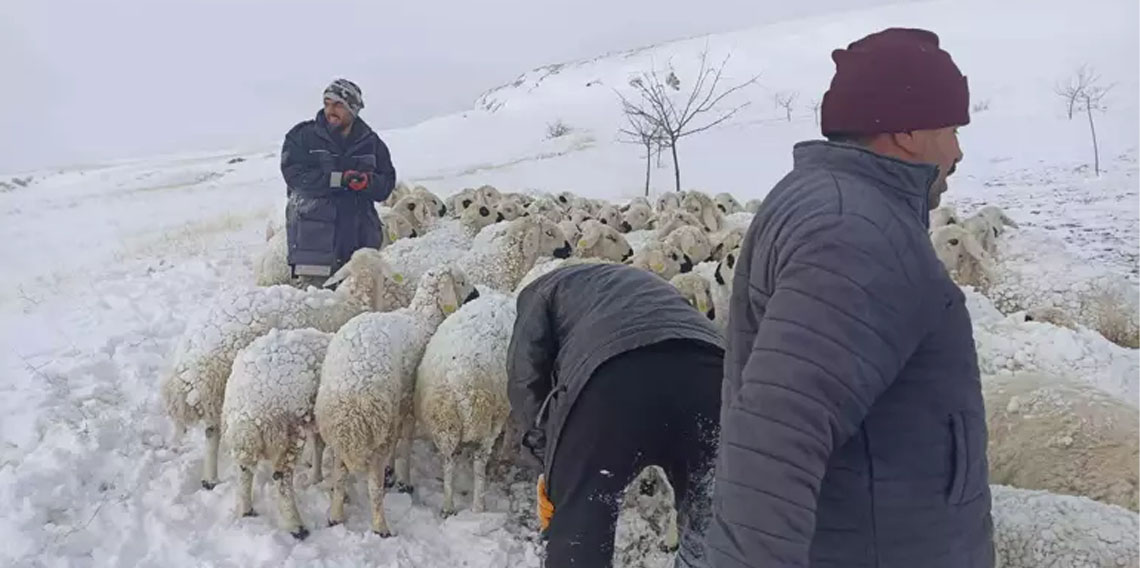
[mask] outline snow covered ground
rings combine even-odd
[[[486,514],[439,519],[440,467],[427,445],[416,449],[416,498],[394,494],[385,501],[395,538],[383,540],[369,534],[362,490],[351,494],[348,526],[323,528],[328,493],[307,485],[297,492],[303,520],[316,531],[300,544],[274,528],[276,517],[265,494],[254,497],[261,518],[234,520],[232,473],[223,449],[221,485],[210,493],[199,488],[200,432],[178,442],[161,408],[157,387],[189,315],[225,288],[253,284],[251,258],[284,197],[275,148],[256,153],[172,156],[71,170],[0,175],[0,446],[0,565],[27,566],[538,566],[529,480],[493,485]],[[742,201],[761,196],[789,168],[792,142],[817,136],[811,103],[822,92],[833,69],[828,51],[889,24],[934,28],[969,78],[974,99],[989,103],[961,133],[966,159],[951,182],[950,202],[965,210],[984,203],[1002,204],[1018,222],[1062,237],[1074,253],[1136,279],[1140,218],[1136,1],[1088,0],[1077,10],[1061,0],[965,0],[891,6],[689,40],[523,74],[517,82],[489,92],[467,113],[441,117],[406,130],[384,133],[402,177],[442,193],[488,182],[507,190],[573,191],[589,196],[625,199],[641,191],[643,165],[636,148],[615,141],[620,118],[613,88],[623,88],[631,73],[672,61],[683,81],[706,43],[716,60],[732,52],[728,71],[736,80],[761,72],[760,83],[739,95],[753,104],[724,127],[681,141],[683,185],[733,193]],[[1093,176],[1085,117],[1069,120],[1052,86],[1082,63],[1092,64],[1114,88],[1097,123],[1104,174]],[[789,122],[771,102],[774,92],[799,90],[801,100]],[[545,140],[546,124],[561,119],[575,129],[566,137]],[[668,190],[672,172],[667,167],[654,170],[654,191]],[[648,565],[659,566],[667,557],[657,554]]]

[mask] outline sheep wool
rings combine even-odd
[[[992,515],[994,523],[994,543],[998,567],[1005,568],[1101,568],[1107,567],[1136,568],[1140,563],[1138,556],[1140,524],[1137,514],[1122,508],[1097,502],[1086,498],[1051,494],[1047,492],[1011,488],[992,484]]]
[[[486,471],[496,440],[502,431],[510,412],[507,388],[506,357],[516,316],[514,296],[491,292],[466,304],[442,323],[427,345],[416,376],[415,395],[415,415],[425,428],[444,460],[444,481],[443,514],[449,515],[455,512],[453,483],[459,447],[464,444],[474,444],[474,486],[471,509],[477,513],[483,511],[486,486]]]
[[[300,519],[293,490],[293,476],[296,462],[307,438],[316,434],[313,410],[319,382],[320,368],[332,334],[309,329],[283,331],[271,330],[241,351],[235,359],[231,376],[226,385],[222,414],[222,438],[240,469],[240,485],[237,492],[237,513],[241,516],[253,516],[252,483],[257,463],[263,459],[272,463],[273,480],[285,529],[298,539],[304,539],[308,533]]]
[[[654,216],[652,209],[647,205],[637,203],[630,206],[623,214],[622,226],[622,230],[627,233],[638,231],[642,231],[649,228]]]
[[[688,191],[682,200],[681,204],[683,209],[696,216],[700,221],[700,226],[704,231],[712,233],[723,231],[726,227],[726,221],[724,215],[708,195],[698,191]]]
[[[523,217],[507,224],[502,232],[487,240],[480,242],[481,235],[470,252],[458,261],[460,266],[474,284],[481,284],[502,292],[508,292],[514,289],[523,276],[531,269],[539,258],[547,256],[565,258],[571,255],[571,246],[555,223],[543,217]]]
[[[694,268],[691,260],[682,252],[674,246],[654,240],[633,255],[628,264],[652,272],[667,280],[671,279],[678,274],[688,272]]]
[[[983,384],[989,436],[987,451],[990,483],[1086,497],[1137,511],[1138,467],[1140,460],[1140,413],[1137,408],[1117,399],[1078,379],[1032,373],[1018,373],[984,378]]]
[[[673,277],[670,282],[692,306],[711,321],[716,321],[717,315],[712,299],[709,281],[695,271],[690,273],[679,274]]]
[[[721,210],[722,214],[727,215],[741,212],[745,210],[732,194],[722,192],[717,194],[714,199],[717,208]]]
[[[581,225],[581,231],[573,251],[574,256],[600,258],[615,261],[625,261],[634,255],[633,250],[621,233],[611,226],[606,225],[596,220],[588,220]]]
[[[344,522],[346,469],[355,474],[367,473],[372,517],[372,530],[382,536],[391,535],[383,512],[384,469],[392,460],[400,441],[402,460],[397,462],[396,477],[401,488],[410,492],[409,462],[414,422],[412,404],[415,373],[429,338],[446,316],[458,309],[462,302],[474,295],[474,289],[460,269],[443,264],[423,274],[410,305],[394,312],[362,314],[345,324],[332,339],[323,363],[315,407],[315,415],[321,436],[335,452],[333,490],[329,519],[334,524]]]
[[[664,242],[681,250],[692,262],[699,263],[710,259],[713,249],[711,242],[707,234],[699,228],[691,226],[682,226],[671,232],[665,237]]]

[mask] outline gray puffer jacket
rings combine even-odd
[[[601,364],[622,353],[670,339],[693,339],[723,350],[723,341],[712,323],[689,304],[671,284],[659,277],[641,269],[619,264],[583,264],[558,268],[532,282],[518,294],[517,317],[507,356],[507,364],[512,420],[518,431],[545,438],[546,442],[530,448],[542,460],[548,478],[559,435],[571,408],[594,372]]]
[[[811,141],[795,146],[793,170],[769,193],[748,232],[735,272],[722,407],[721,442],[708,547],[714,567],[989,568],[994,562],[986,456],[987,432],[971,323],[962,294],[937,259],[927,235],[928,195],[937,168],[900,161],[852,146]]]

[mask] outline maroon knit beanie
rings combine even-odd
[[[823,96],[821,111],[822,134],[826,136],[838,134],[862,136],[883,133],[933,129],[969,124],[969,98],[967,81],[946,51],[939,49],[939,36],[929,31],[918,29],[891,28],[869,35],[831,54],[837,68],[829,89]]]

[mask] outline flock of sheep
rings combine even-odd
[[[409,464],[413,439],[429,439],[443,457],[444,515],[455,512],[453,477],[461,446],[474,446],[472,511],[483,511],[489,461],[509,459],[506,353],[515,319],[514,295],[531,281],[563,264],[588,262],[625,263],[653,272],[674,284],[693,306],[724,330],[738,249],[760,201],[743,206],[727,192],[713,196],[697,191],[664,194],[653,203],[640,197],[620,206],[563,192],[556,195],[505,194],[490,186],[464,190],[443,201],[425,188],[400,184],[379,210],[384,228],[382,248],[359,250],[325,285],[337,283],[335,290],[291,287],[284,232],[272,221],[255,266],[257,286],[228,293],[190,322],[162,388],[166,409],[180,431],[202,422],[207,443],[201,484],[209,490],[218,483],[217,452],[224,442],[240,472],[237,513],[252,516],[252,474],[259,461],[270,461],[284,528],[300,539],[308,534],[295,505],[292,476],[307,443],[312,449],[312,481],[321,482],[325,444],[332,452],[330,524],[343,522],[348,473],[367,478],[374,533],[390,536],[382,505],[390,467],[397,491],[413,492]],[[1004,566],[1136,566],[1137,410],[1118,393],[1103,394],[1074,370],[1066,374],[1028,364],[1018,345],[990,350],[981,366],[1002,378],[986,381],[991,468],[1011,472],[992,481],[1023,489],[994,488],[996,541]],[[947,208],[932,212],[931,238],[941,260],[966,291],[972,314],[981,308],[1003,312],[989,318],[1013,326],[1051,326],[1072,333],[1097,329],[1099,338],[1135,347],[1136,324],[1104,292],[1106,283],[1080,287],[1077,294],[1035,294],[1038,281],[1025,266],[1001,256],[1004,228],[1015,224],[998,209],[990,206],[965,219]],[[1056,520],[1081,538],[1049,537],[1040,530],[1042,519],[1076,509]],[[1124,527],[1107,538],[1100,525]]]

